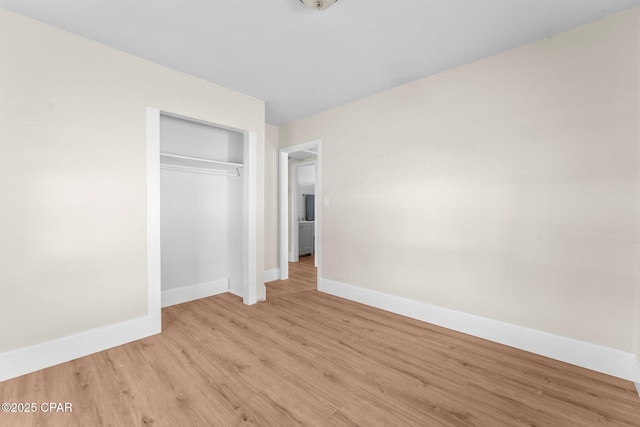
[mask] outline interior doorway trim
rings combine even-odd
[[[243,134],[243,161],[244,165],[243,202],[243,302],[248,305],[257,303],[258,288],[257,261],[257,187],[258,183],[257,174],[257,133],[249,130],[235,128],[160,110],[156,108],[147,107],[146,116],[147,208],[147,277],[148,315],[157,315],[160,320],[161,308],[161,247],[160,224],[160,116],[165,115],[238,132]]]
[[[322,169],[321,141],[320,139],[281,148],[279,151],[279,264],[280,280],[288,280],[289,243],[289,154],[300,151],[304,151],[313,149],[317,152],[315,212],[315,261],[318,268],[317,274],[318,282],[320,284],[322,261],[322,202],[322,181],[321,177]]]

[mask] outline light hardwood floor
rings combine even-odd
[[[163,309],[163,334],[154,336],[12,380],[0,383],[1,402],[73,402],[73,413],[0,414],[0,426],[222,426],[245,425],[375,426],[379,425],[418,426],[476,425],[481,426],[583,426],[606,425],[640,426],[640,399],[632,383],[316,292],[315,269],[309,256],[290,266],[291,280],[268,284],[268,301],[249,308],[229,293]]]

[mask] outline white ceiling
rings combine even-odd
[[[326,11],[315,11],[294,0],[0,0],[0,6],[152,61],[265,100],[268,123],[279,125],[530,42],[541,39],[639,4],[640,0],[340,0]]]

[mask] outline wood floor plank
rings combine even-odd
[[[8,402],[73,402],[73,413],[0,413],[0,426],[243,426],[395,426],[640,426],[640,400],[632,383],[474,337],[317,292],[313,257],[301,257],[299,263],[290,263],[291,280],[268,283],[268,301],[246,307],[238,297],[228,293],[163,309],[163,333],[28,375],[0,383],[0,400]]]

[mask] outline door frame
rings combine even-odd
[[[289,204],[289,154],[300,151],[315,149],[317,153],[316,164],[316,186],[315,209],[315,263],[318,268],[317,277],[317,284],[320,284],[322,261],[322,203],[320,203],[322,196],[322,160],[321,139],[311,141],[286,147],[280,148],[279,153],[279,280],[288,280],[289,244],[290,229],[289,218],[290,209]]]
[[[257,196],[258,192],[257,167],[257,133],[246,129],[240,129],[166,111],[162,111],[158,108],[146,107],[146,147],[147,211],[147,307],[148,315],[157,315],[160,320],[161,308],[161,272],[160,197],[160,116],[164,115],[238,132],[243,134],[243,266],[243,302],[248,305],[257,303],[258,288],[257,259]]]

